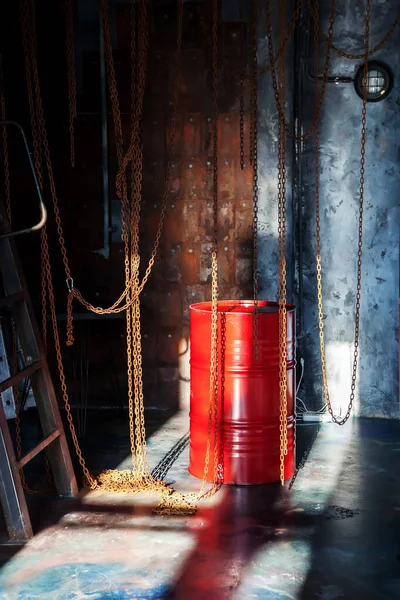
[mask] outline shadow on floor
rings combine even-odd
[[[346,453],[346,458],[320,527],[316,531],[312,540],[312,561],[299,598],[305,600],[317,598],[332,599],[394,600],[400,597],[400,474],[399,465],[400,443],[400,422],[392,420],[356,419],[353,436]]]
[[[41,548],[50,544],[53,536],[66,540],[69,550],[62,550],[59,561],[44,567],[38,556],[35,574],[31,572],[24,585],[37,590],[46,579],[46,589],[56,590],[56,582],[72,575],[87,595],[95,600],[124,600],[132,597],[171,600],[239,600],[243,598],[345,600],[391,600],[400,597],[399,557],[400,479],[398,472],[398,461],[400,424],[387,421],[356,420],[337,480],[332,481],[333,491],[327,499],[317,491],[310,496],[303,486],[295,496],[278,485],[258,486],[224,486],[216,506],[201,507],[195,518],[152,517],[150,504],[126,504],[89,497],[62,501],[57,500],[42,513],[41,526],[50,528],[38,542]],[[318,453],[318,487],[331,473],[323,470],[328,453],[337,451],[341,441],[334,436]],[[113,543],[114,539],[124,540],[119,556]],[[80,554],[80,546],[83,542],[90,545],[90,553]],[[179,552],[189,535],[191,540],[185,551]],[[103,574],[107,579],[107,589],[101,586]],[[55,591],[53,596],[42,596],[58,600],[59,594]]]

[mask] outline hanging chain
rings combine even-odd
[[[278,292],[279,314],[279,359],[280,421],[279,427],[280,435],[280,481],[284,486],[285,476],[285,456],[287,452],[287,318],[286,295],[286,165],[286,122],[284,112],[278,120]],[[285,78],[286,64],[284,55],[278,62],[278,74],[272,67],[271,74],[276,105],[285,106],[286,94]],[[270,0],[266,0],[266,16],[268,47],[271,65],[274,61]],[[285,3],[280,3],[279,8],[279,39],[282,39],[285,25],[286,9]]]
[[[285,120],[284,109],[280,101],[279,95],[275,96],[276,100],[278,115],[279,119],[283,122],[285,122],[285,127],[286,133],[290,139],[298,141],[304,141],[313,134],[320,115],[325,96],[327,85],[332,43],[333,31],[336,7],[336,0],[331,0],[330,20],[328,34],[328,45],[324,63],[321,90],[319,95],[318,102],[315,108],[313,120],[308,130],[303,135],[296,135],[293,132],[289,131]],[[314,21],[316,20],[315,11],[318,11],[318,0],[314,0],[310,7]],[[274,76],[275,69],[273,65],[276,64],[270,60],[272,80]],[[269,0],[266,0],[266,11],[270,13]],[[273,47],[272,40],[270,45]]]
[[[324,333],[323,298],[322,281],[321,246],[320,219],[319,176],[318,134],[316,134],[315,171],[316,191],[316,258],[317,280],[319,333],[322,372],[324,393],[325,400],[332,419],[337,425],[343,425],[349,419],[354,401],[356,384],[359,349],[361,291],[362,265],[363,220],[365,174],[366,123],[367,102],[368,56],[370,29],[370,0],[366,0],[366,9],[363,86],[361,144],[359,199],[358,234],[357,265],[357,278],[355,312],[355,334],[351,389],[348,407],[343,419],[339,419],[334,415],[329,394],[326,361]]]
[[[256,76],[258,65],[258,38],[257,29],[258,7],[258,0],[252,0],[251,9],[251,26],[252,48],[252,68],[254,77],[251,82],[251,129],[252,135],[251,140],[252,144],[251,149],[253,176],[253,219],[252,223],[253,235],[253,299],[254,303],[253,326],[253,348],[255,361],[258,361],[258,355],[259,351],[258,344],[258,81]]]
[[[250,142],[249,157],[250,166],[253,166],[254,154],[255,133],[254,129],[255,125],[254,114],[254,106],[257,106],[257,102],[254,96],[257,94],[258,88],[257,84],[254,79],[254,77],[257,72],[257,28],[258,4],[257,0],[251,0],[250,9],[250,44],[251,68],[252,78],[250,86],[250,127],[249,138]]]
[[[272,68],[275,68],[278,62],[287,49],[287,45],[295,29],[298,20],[300,16],[303,0],[297,0],[296,7],[289,27],[287,31],[283,37],[282,35],[282,40],[279,45],[277,53],[274,57],[272,62],[270,61],[260,72],[256,72],[255,76],[259,79],[264,75],[270,72]],[[244,76],[245,79],[253,79],[254,75],[253,73],[245,75]]]
[[[143,153],[140,134],[147,69],[148,32],[147,1],[142,1],[139,15],[137,80],[136,85],[136,103],[132,97],[131,103],[133,107],[131,145],[133,142],[132,165],[132,198],[130,230],[131,234],[130,261],[130,270],[134,277],[134,283],[133,292],[137,289],[139,282],[139,232],[140,210],[142,191]],[[148,471],[144,417],[144,407],[140,319],[140,301],[138,296],[131,309],[127,310],[127,338],[132,337],[132,348],[128,340],[127,348],[128,352],[128,362],[133,359],[133,385],[129,381],[128,390],[128,400],[130,420],[130,436],[133,464],[137,471],[145,477]],[[131,60],[135,59],[135,37],[132,31],[131,42]],[[135,22],[131,12],[131,26]],[[135,89],[131,86],[132,94]],[[133,64],[130,72],[133,73]]]
[[[69,108],[69,120],[70,142],[70,154],[71,166],[75,167],[75,154],[74,131],[74,122],[77,117],[76,85],[75,68],[74,43],[74,25],[72,0],[65,0],[65,13],[66,35],[66,47],[67,69],[68,88]]]
[[[108,308],[97,307],[85,300],[77,288],[73,287],[72,294],[86,309],[97,314],[115,314],[123,312],[133,305],[145,287],[154,265],[161,239],[166,214],[172,168],[172,158],[175,152],[176,138],[176,126],[177,120],[176,107],[179,88],[174,85],[170,123],[170,129],[169,142],[167,150],[167,165],[159,221],[153,247],[146,270],[140,283],[122,306],[121,304],[133,287],[136,276],[133,272],[120,297]],[[117,191],[122,203],[127,202],[127,186],[125,174],[127,167],[132,161],[135,145],[134,139],[138,139],[139,131],[135,130],[132,135],[130,145],[124,157],[122,153],[118,159],[119,171],[117,177]],[[119,105],[115,74],[111,65],[108,70],[111,104],[115,124],[118,119]],[[180,66],[180,49],[176,57],[174,78],[176,82]],[[122,128],[118,125],[116,132],[116,138],[121,140],[118,146],[122,149]],[[106,49],[107,47],[107,39],[105,35]],[[105,32],[110,28],[104,27]]]
[[[210,401],[212,396],[214,400],[214,460],[213,482],[212,494],[216,491],[223,482],[223,477],[222,466],[219,462],[220,456],[220,425],[219,404],[220,386],[219,378],[218,337],[218,299],[219,295],[218,284],[218,214],[219,210],[218,203],[218,93],[218,10],[219,4],[218,0],[213,0],[212,30],[213,52],[212,96],[213,142],[213,205],[214,227],[214,238],[213,243],[214,249],[212,259],[212,336],[211,361],[214,365],[214,374],[211,378],[211,364],[210,367]],[[214,383],[212,388],[212,379],[214,379]],[[204,480],[206,475],[204,471]]]
[[[361,60],[370,57],[378,51],[384,46],[396,29],[396,28],[400,22],[400,15],[398,15],[393,23],[387,32],[378,44],[375,45],[372,49],[368,50],[367,54],[363,53],[350,53],[338,48],[333,44],[331,44],[332,49],[339,55],[347,59],[356,60]],[[327,40],[330,38],[324,33],[322,33],[323,37]],[[306,0],[310,4],[311,0]]]
[[[239,128],[240,138],[240,165],[242,171],[245,165],[244,160],[245,151],[244,134],[244,115],[245,111],[244,102],[244,75],[246,64],[246,54],[245,33],[244,8],[244,0],[239,0],[239,7],[240,35],[240,59],[241,63],[240,86],[240,106],[239,110],[240,116]]]
[[[86,466],[77,438],[71,412],[63,367],[60,341],[59,339],[49,257],[49,252],[46,229],[42,229],[42,253],[44,257],[45,274],[52,320],[58,368],[62,392],[71,434],[77,455],[84,474],[86,484],[92,489],[101,488],[108,490],[137,492],[145,490],[157,491],[161,497],[161,502],[154,511],[160,514],[193,514],[196,510],[195,506],[190,498],[185,498],[167,486],[162,481],[154,480],[150,473],[137,468],[136,472],[128,471],[106,471],[99,475],[96,479],[92,477]],[[30,57],[32,57],[34,76],[37,71],[36,56],[32,53],[34,36],[32,7],[25,1],[22,5],[22,24],[25,54],[25,59],[27,70],[28,95],[33,97],[33,89],[29,90],[30,74]],[[144,419],[141,405],[143,398],[135,398],[135,425],[139,424],[139,435],[143,443]],[[181,51],[183,0],[179,0],[177,64],[179,62]],[[132,343],[136,350],[140,350],[137,340],[140,335],[136,322],[129,330],[134,333]],[[136,275],[136,264],[133,259],[130,268],[133,282]],[[177,99],[178,89],[178,83],[177,78],[174,83],[174,98]],[[40,134],[45,138],[45,133],[39,128],[33,135],[39,138]],[[176,102],[174,102],[172,122],[176,123]],[[41,169],[38,174],[39,182],[43,183],[43,174]],[[39,159],[40,143],[35,156],[35,164]],[[36,99],[36,106],[41,107],[41,101],[40,97]],[[40,95],[40,87],[35,85],[35,93]],[[32,125],[36,125],[35,114],[32,114]],[[141,377],[140,365],[136,372],[137,377]],[[147,18],[144,12],[143,25]],[[140,444],[140,440],[136,440],[136,445]],[[74,284],[70,281],[71,290]],[[176,67],[176,74],[180,70]],[[139,319],[136,313],[135,320]]]
[[[285,475],[285,457],[287,453],[287,320],[286,297],[286,140],[285,123],[280,121],[278,133],[278,264],[279,281],[278,285],[279,301],[279,319],[280,341],[279,364],[280,406],[280,477],[281,485],[284,485]],[[283,54],[278,63],[278,91],[281,104],[284,111],[286,100],[286,54]],[[286,8],[286,2],[281,0],[279,7],[279,13],[278,17],[279,39],[282,40],[285,28]]]
[[[52,190],[55,184],[52,178],[51,162],[49,167],[50,156],[48,150],[48,144],[45,144],[46,134],[43,130],[44,119],[41,104],[40,90],[38,86],[36,49],[33,19],[34,19],[33,4],[25,0],[21,4],[21,21],[23,37],[25,65],[28,88],[28,95],[31,112],[32,129],[34,140],[34,152],[35,166],[40,186],[43,190],[43,174],[40,147],[41,140],[43,142],[49,177],[53,182]],[[51,315],[59,376],[63,399],[74,445],[78,459],[84,473],[86,482],[92,487],[96,487],[96,483],[87,468],[80,448],[73,422],[66,383],[59,336],[51,269],[49,248],[46,227],[41,229],[41,258],[43,269],[44,283],[41,288],[47,287]],[[36,103],[33,103],[32,70],[34,75]],[[35,113],[35,105],[38,110]]]
[[[217,97],[218,75],[218,0],[213,0],[212,9],[212,118],[213,144],[213,210],[214,224],[211,272],[212,278],[211,340],[209,395],[208,424],[207,440],[204,471],[203,479],[200,494],[201,498],[210,495],[216,491],[220,482],[217,477],[219,453],[219,393],[218,336],[218,101]],[[214,461],[213,486],[209,492],[205,494],[205,486],[208,476],[211,451],[212,431],[214,431],[214,438],[213,451]]]
[[[23,14],[23,18],[29,25],[26,29],[26,35],[28,40],[28,44],[26,60],[31,67],[35,94],[36,106],[36,112],[35,119],[38,129],[37,140],[42,140],[37,143],[42,146],[46,163],[53,205],[62,258],[66,277],[68,282],[72,281],[70,268],[67,255],[65,242],[54,179],[52,164],[44,116],[42,100],[40,92],[40,86],[36,53],[34,18],[34,0],[22,0]],[[43,176],[41,166],[38,159],[36,169],[40,170],[41,178],[39,181],[43,188]]]

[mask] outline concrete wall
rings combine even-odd
[[[400,140],[399,89],[400,28],[374,57],[386,63],[394,72],[394,87],[389,97],[381,102],[367,104],[367,136],[361,315],[360,355],[356,396],[356,413],[366,416],[399,417],[398,367],[399,228]],[[330,74],[351,80],[328,83],[320,124],[321,227],[326,344],[331,397],[336,410],[345,412],[349,400],[354,336],[361,123],[362,100],[356,94],[352,80],[362,61],[344,59],[333,53]],[[297,148],[300,160],[288,161],[294,168],[288,171],[288,184],[295,196],[288,195],[288,209],[295,224],[292,237],[295,259],[293,264],[291,250],[288,255],[291,262],[292,297],[298,308],[298,356],[305,359],[304,383],[299,394],[311,409],[323,405],[321,382],[317,317],[315,266],[314,142],[312,137]],[[262,218],[259,227],[261,254],[259,263],[263,295],[276,298],[276,205],[276,116],[269,76],[260,89],[260,128],[263,132],[260,142],[260,167]],[[314,67],[308,42],[310,34],[309,18],[305,12],[302,25],[298,30],[294,57],[288,55],[288,76],[293,75],[293,96],[287,107],[289,126],[293,127],[296,114],[306,131],[313,117]],[[337,46],[351,52],[362,52],[365,2],[359,0],[352,2],[341,0],[337,5],[334,39]],[[374,2],[371,17],[371,46],[377,44],[397,17],[396,3]],[[328,31],[329,6],[327,2],[321,20],[322,30]],[[265,31],[260,33],[260,63],[264,62]],[[327,46],[321,44],[321,75]]]

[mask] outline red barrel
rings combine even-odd
[[[253,325],[254,301],[219,301],[218,306],[219,383],[219,402],[222,402],[221,437],[223,448],[224,483],[235,484],[259,484],[280,481],[279,390],[279,308],[277,303],[258,301],[258,361],[254,359]],[[189,472],[199,478],[203,477],[208,428],[211,339],[211,302],[196,303],[190,307],[191,388],[190,403],[190,459]],[[294,410],[295,388],[295,306],[287,305],[287,425],[288,451],[285,460],[285,480],[293,476],[295,463],[294,433],[295,417]],[[213,479],[213,460],[211,455],[208,481]]]

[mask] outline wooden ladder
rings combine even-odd
[[[57,492],[61,496],[76,496],[78,490],[67,442],[55,393],[39,332],[16,249],[14,239],[9,231],[9,225],[0,206],[0,272],[2,280],[2,288],[0,292],[0,311],[4,309],[10,310],[15,323],[17,336],[25,361],[26,366],[15,374],[0,382],[0,394],[18,384],[22,380],[29,377],[44,437],[36,446],[17,461],[2,401],[0,399],[0,501],[3,509],[10,542],[26,541],[33,536],[33,532],[20,474],[20,469],[46,448]]]

